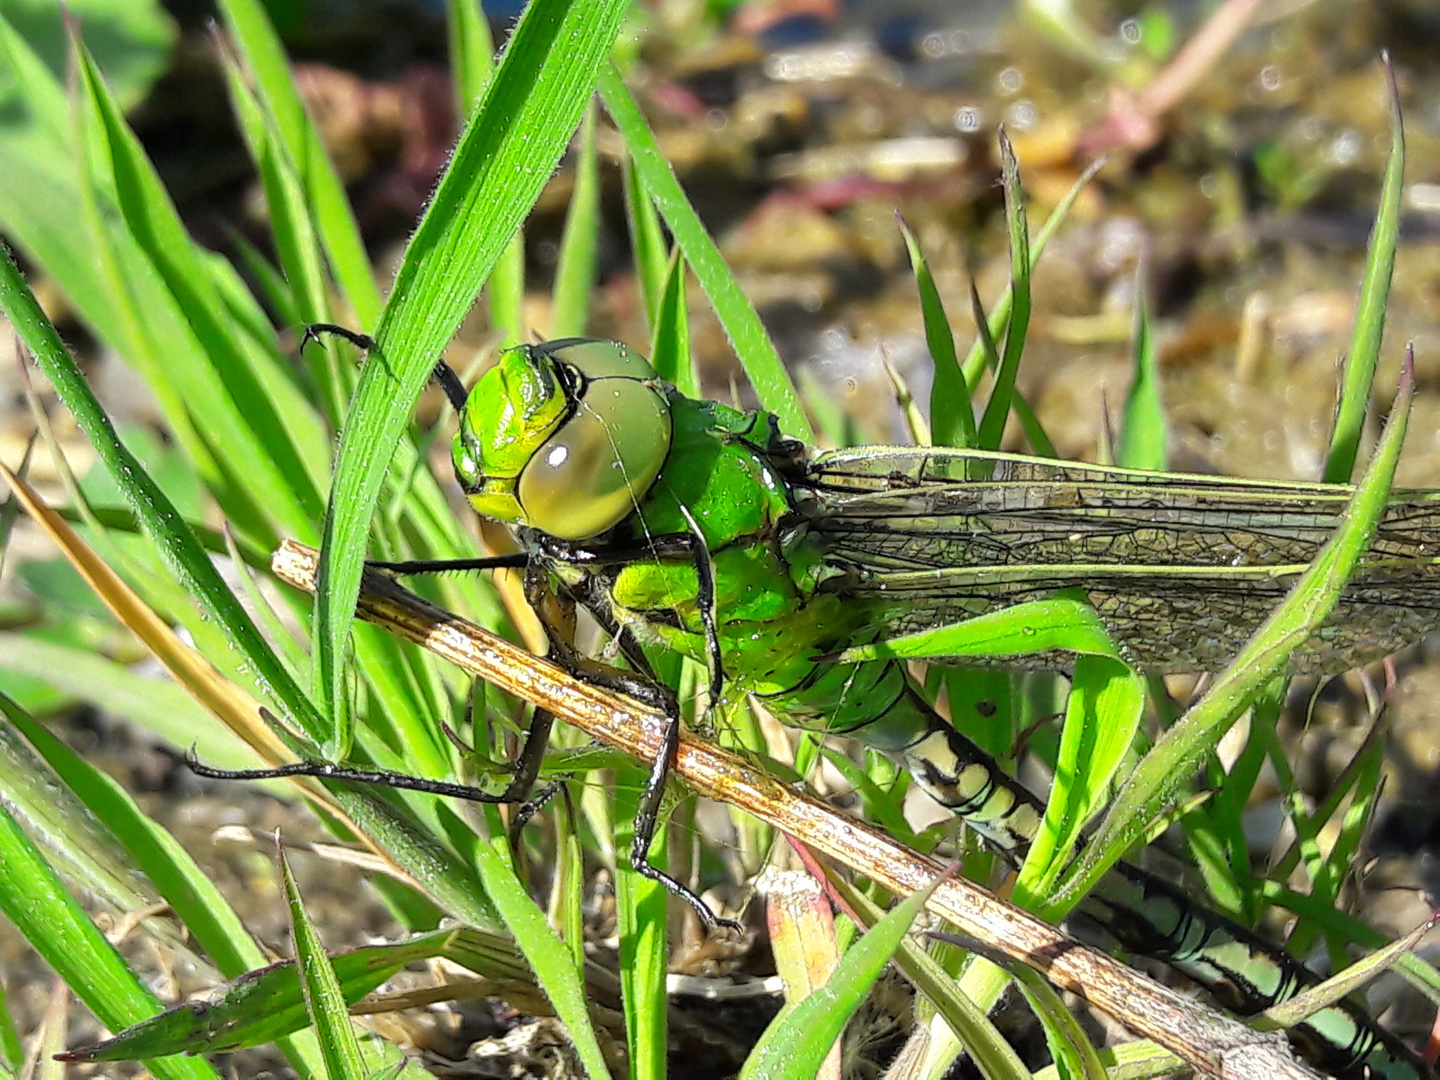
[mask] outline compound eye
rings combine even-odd
[[[633,379],[653,379],[658,376],[647,358],[619,342],[601,339],[569,338],[534,347],[533,351],[577,370],[589,381],[615,377],[627,377]]]
[[[630,377],[604,377],[590,380],[574,414],[537,450],[520,475],[516,492],[528,525],[563,540],[577,541],[592,538],[621,522],[640,505],[659,473],[669,452],[672,430],[668,403],[662,392],[649,381]]]

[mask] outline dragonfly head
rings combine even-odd
[[[452,451],[456,472],[471,504],[479,514],[507,523],[527,526],[564,540],[579,541],[598,536],[632,513],[657,477],[671,446],[672,430],[667,387],[644,357],[613,341],[572,338],[509,350],[476,384],[463,408]]]

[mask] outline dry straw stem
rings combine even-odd
[[[1258,1032],[1157,983],[966,880],[952,877],[936,889],[927,906],[962,932],[1043,974],[1053,985],[1072,992],[1183,1059],[1202,1074],[1233,1080],[1314,1080],[1317,1074],[1296,1060],[1281,1034]],[[423,600],[383,574],[366,571],[357,616],[428,649],[482,679],[551,712],[593,736],[641,760],[653,760],[660,747],[663,716],[632,699],[597,688],[472,623]],[[903,896],[929,886],[944,868],[877,831],[841,815],[819,801],[799,793],[736,756],[687,734],[680,741],[674,772],[700,793],[739,807]],[[274,573],[292,586],[313,592],[318,555],[312,548],[287,540],[272,558]]]

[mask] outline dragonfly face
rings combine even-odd
[[[527,526],[566,541],[586,540],[608,530],[629,515],[659,474],[671,447],[672,429],[667,388],[644,357],[615,342],[585,339],[567,339],[510,350],[475,386],[462,413],[453,449],[456,473],[473,507],[482,515],[509,524]]]

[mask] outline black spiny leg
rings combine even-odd
[[[677,884],[648,862],[648,855],[662,807],[667,777],[674,766],[681,735],[681,722],[678,699],[669,693],[665,713],[666,718],[660,750],[654,762],[640,801],[634,828],[630,860],[635,871],[674,890]],[[705,635],[710,708],[720,701],[724,678],[718,627],[715,619],[716,587],[713,565],[701,530],[689,511],[682,504],[681,511],[691,529],[688,546],[697,572],[698,585],[697,604]],[[740,933],[741,927],[734,920],[721,919],[688,890],[677,891],[697,912],[709,930],[722,927]]]
[[[627,672],[582,656],[569,640],[556,616],[558,601],[545,570],[533,565],[527,572],[525,585],[527,600],[540,617],[550,643],[550,657],[579,676],[609,689],[614,689],[652,705],[664,714],[661,748],[654,761],[639,801],[628,862],[636,873],[659,884],[688,904],[709,931],[722,929],[738,934],[744,930],[737,922],[717,916],[693,890],[648,861],[663,804],[666,782],[674,764],[681,731],[680,704],[672,691],[657,680],[633,638],[615,624],[599,603],[589,609],[608,630],[617,631],[622,650],[637,671]]]
[[[543,710],[536,710],[522,750],[516,761],[511,781],[503,793],[492,793],[475,786],[414,776],[390,771],[360,768],[340,763],[320,761],[301,761],[271,768],[233,770],[213,768],[199,761],[192,749],[185,753],[186,764],[196,775],[217,780],[263,780],[302,776],[348,783],[414,791],[472,802],[498,804],[523,802],[534,785],[554,718]]]
[[[368,335],[333,323],[314,323],[306,326],[300,339],[298,352],[302,353],[311,341],[319,341],[322,335],[328,334],[342,338],[360,351],[367,353],[375,346],[375,340]],[[455,371],[441,359],[432,371],[431,379],[441,387],[453,408],[458,412],[462,410],[467,402],[468,394]]]

